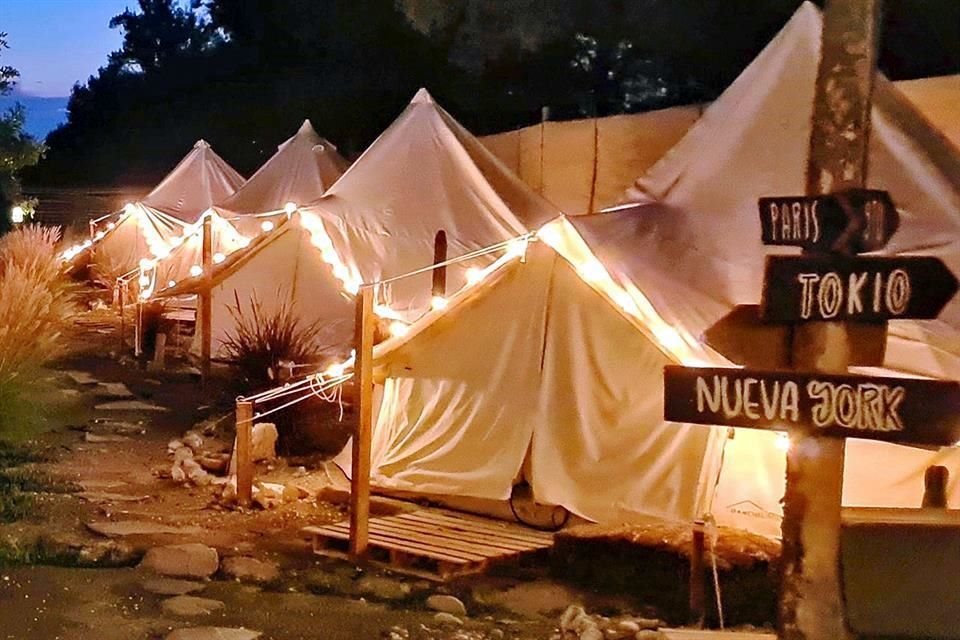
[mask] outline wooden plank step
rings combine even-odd
[[[418,540],[408,537],[403,533],[373,529],[373,520],[371,520],[369,540],[371,544],[375,543],[386,548],[395,548],[387,545],[407,545],[446,554],[451,557],[459,557],[465,560],[472,561],[487,560],[488,556],[477,551],[463,550],[436,544],[431,540]],[[349,534],[349,525],[345,523],[333,525],[339,532]]]
[[[553,542],[553,534],[528,531],[515,526],[507,525],[502,527],[495,524],[449,517],[444,514],[426,513],[422,511],[416,511],[392,517],[401,519],[433,524],[444,527],[448,529],[461,530],[476,534],[495,536],[508,540],[543,546],[551,546]]]
[[[508,556],[522,553],[525,549],[508,549],[471,542],[446,538],[439,538],[427,532],[420,531],[398,530],[384,523],[377,523],[370,521],[371,531],[400,535],[407,539],[435,545],[447,549],[453,549],[476,554],[489,558]]]
[[[381,522],[399,531],[407,531],[420,534],[428,535],[439,540],[476,544],[489,548],[498,549],[504,553],[530,551],[531,544],[522,543],[469,533],[441,527],[434,527],[404,520],[385,518]]]
[[[451,552],[416,543],[386,538],[380,535],[370,535],[368,544],[390,551],[401,551],[415,555],[424,556],[434,559],[457,564],[464,564],[486,560],[481,556],[470,556],[456,552]],[[349,532],[327,528],[322,528],[318,531],[308,532],[317,537],[325,537],[343,540],[349,540]]]

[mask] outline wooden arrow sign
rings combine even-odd
[[[664,418],[675,422],[755,428],[769,430],[799,430],[835,437],[854,437],[918,445],[947,446],[960,442],[960,384],[952,381],[828,374],[813,372],[771,371],[728,368],[705,368],[666,366],[664,372]]]
[[[851,254],[877,250],[884,247],[899,226],[898,213],[888,193],[881,190],[851,189],[824,196],[768,197],[760,198],[758,203],[763,243],[767,245],[797,246],[807,250]]]
[[[793,323],[809,321],[842,321],[877,322],[894,319],[935,319],[958,290],[958,280],[939,258],[926,256],[888,257],[827,258],[804,256],[768,256],[766,264],[764,286],[761,302],[761,317],[768,322]]]

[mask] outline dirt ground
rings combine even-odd
[[[228,421],[236,392],[225,379],[202,387],[193,369],[174,361],[162,372],[149,371],[127,356],[118,356],[118,320],[109,309],[83,313],[68,337],[69,353],[51,365],[26,394],[34,436],[28,445],[43,454],[45,461],[25,466],[27,471],[55,481],[56,489],[37,491],[28,517],[0,526],[0,638],[61,638],[65,639],[162,638],[175,629],[203,625],[252,628],[275,640],[306,638],[389,638],[396,640],[423,638],[548,638],[556,632],[559,614],[572,602],[609,615],[658,614],[655,608],[642,606],[625,594],[604,594],[555,581],[546,562],[440,585],[314,556],[299,529],[345,518],[344,506],[317,500],[301,500],[270,510],[237,510],[223,507],[217,499],[221,486],[192,487],[170,480],[168,443],[199,423],[210,425],[221,415]],[[220,574],[204,584],[201,596],[224,602],[224,609],[193,619],[163,611],[163,597],[144,590],[145,572],[134,566],[150,547],[196,541],[216,548],[221,557],[240,554],[279,566],[281,577],[258,584],[231,580]],[[101,383],[123,383],[137,400],[165,410],[106,411],[95,406],[110,401],[100,384],[78,384],[68,372],[85,372]],[[468,606],[462,626],[445,627],[424,604],[425,597],[439,593],[457,594]],[[107,538],[91,531],[91,523],[134,522],[149,532]],[[282,482],[300,473],[281,459],[269,467],[259,466],[258,477]],[[228,448],[229,429],[210,427],[212,447]]]

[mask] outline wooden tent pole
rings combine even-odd
[[[254,402],[238,400],[236,404],[236,444],[234,452],[237,488],[237,498],[240,506],[247,507],[251,504],[252,496],[253,468],[251,450],[252,432],[254,413]]]
[[[201,338],[201,371],[203,384],[206,385],[209,381],[211,356],[212,310],[211,292],[212,286],[212,239],[211,234],[212,228],[210,215],[205,214],[203,218],[202,231],[202,256],[203,282],[200,290],[199,303],[199,314]]]
[[[851,636],[846,624],[840,568],[841,502],[845,440],[797,433],[788,452],[782,528],[783,549],[781,562],[782,580],[778,614],[779,638],[786,640],[840,640]],[[875,70],[881,0],[828,0],[824,13],[822,53],[817,77],[807,171],[807,195],[825,194],[865,184],[873,81]],[[846,374],[850,361],[850,335],[844,322],[812,322],[794,326],[793,369]]]
[[[356,356],[354,368],[354,379],[357,391],[357,422],[352,444],[351,498],[349,553],[354,559],[362,559],[367,552],[369,532],[370,468],[372,428],[372,394],[373,390],[372,367],[372,354],[374,337],[373,288],[369,286],[362,286],[356,300]]]
[[[115,285],[120,317],[119,334],[119,346],[118,357],[122,356],[125,346],[125,320],[124,315],[125,311],[124,304],[124,286],[122,280],[118,279]]]
[[[446,294],[446,266],[437,267],[432,270],[432,296],[439,297],[444,297]],[[435,236],[433,265],[444,263],[447,258],[447,238],[444,230],[438,230]]]

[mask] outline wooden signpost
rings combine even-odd
[[[845,437],[857,437],[926,445],[948,445],[960,441],[960,386],[956,382],[850,375],[851,334],[846,323],[935,317],[957,291],[957,280],[938,259],[926,257],[858,258],[855,253],[883,248],[900,223],[891,199],[884,192],[865,190],[873,81],[875,73],[881,0],[828,0],[824,11],[823,38],[816,85],[807,169],[807,196],[763,198],[758,202],[763,242],[804,248],[804,256],[768,258],[761,311],[765,322],[792,324],[791,371],[666,367],[665,372],[665,418],[672,421],[791,431],[791,446],[788,452],[782,533],[781,584],[778,607],[778,637],[787,640],[833,640],[849,638],[840,573],[840,517]]]

